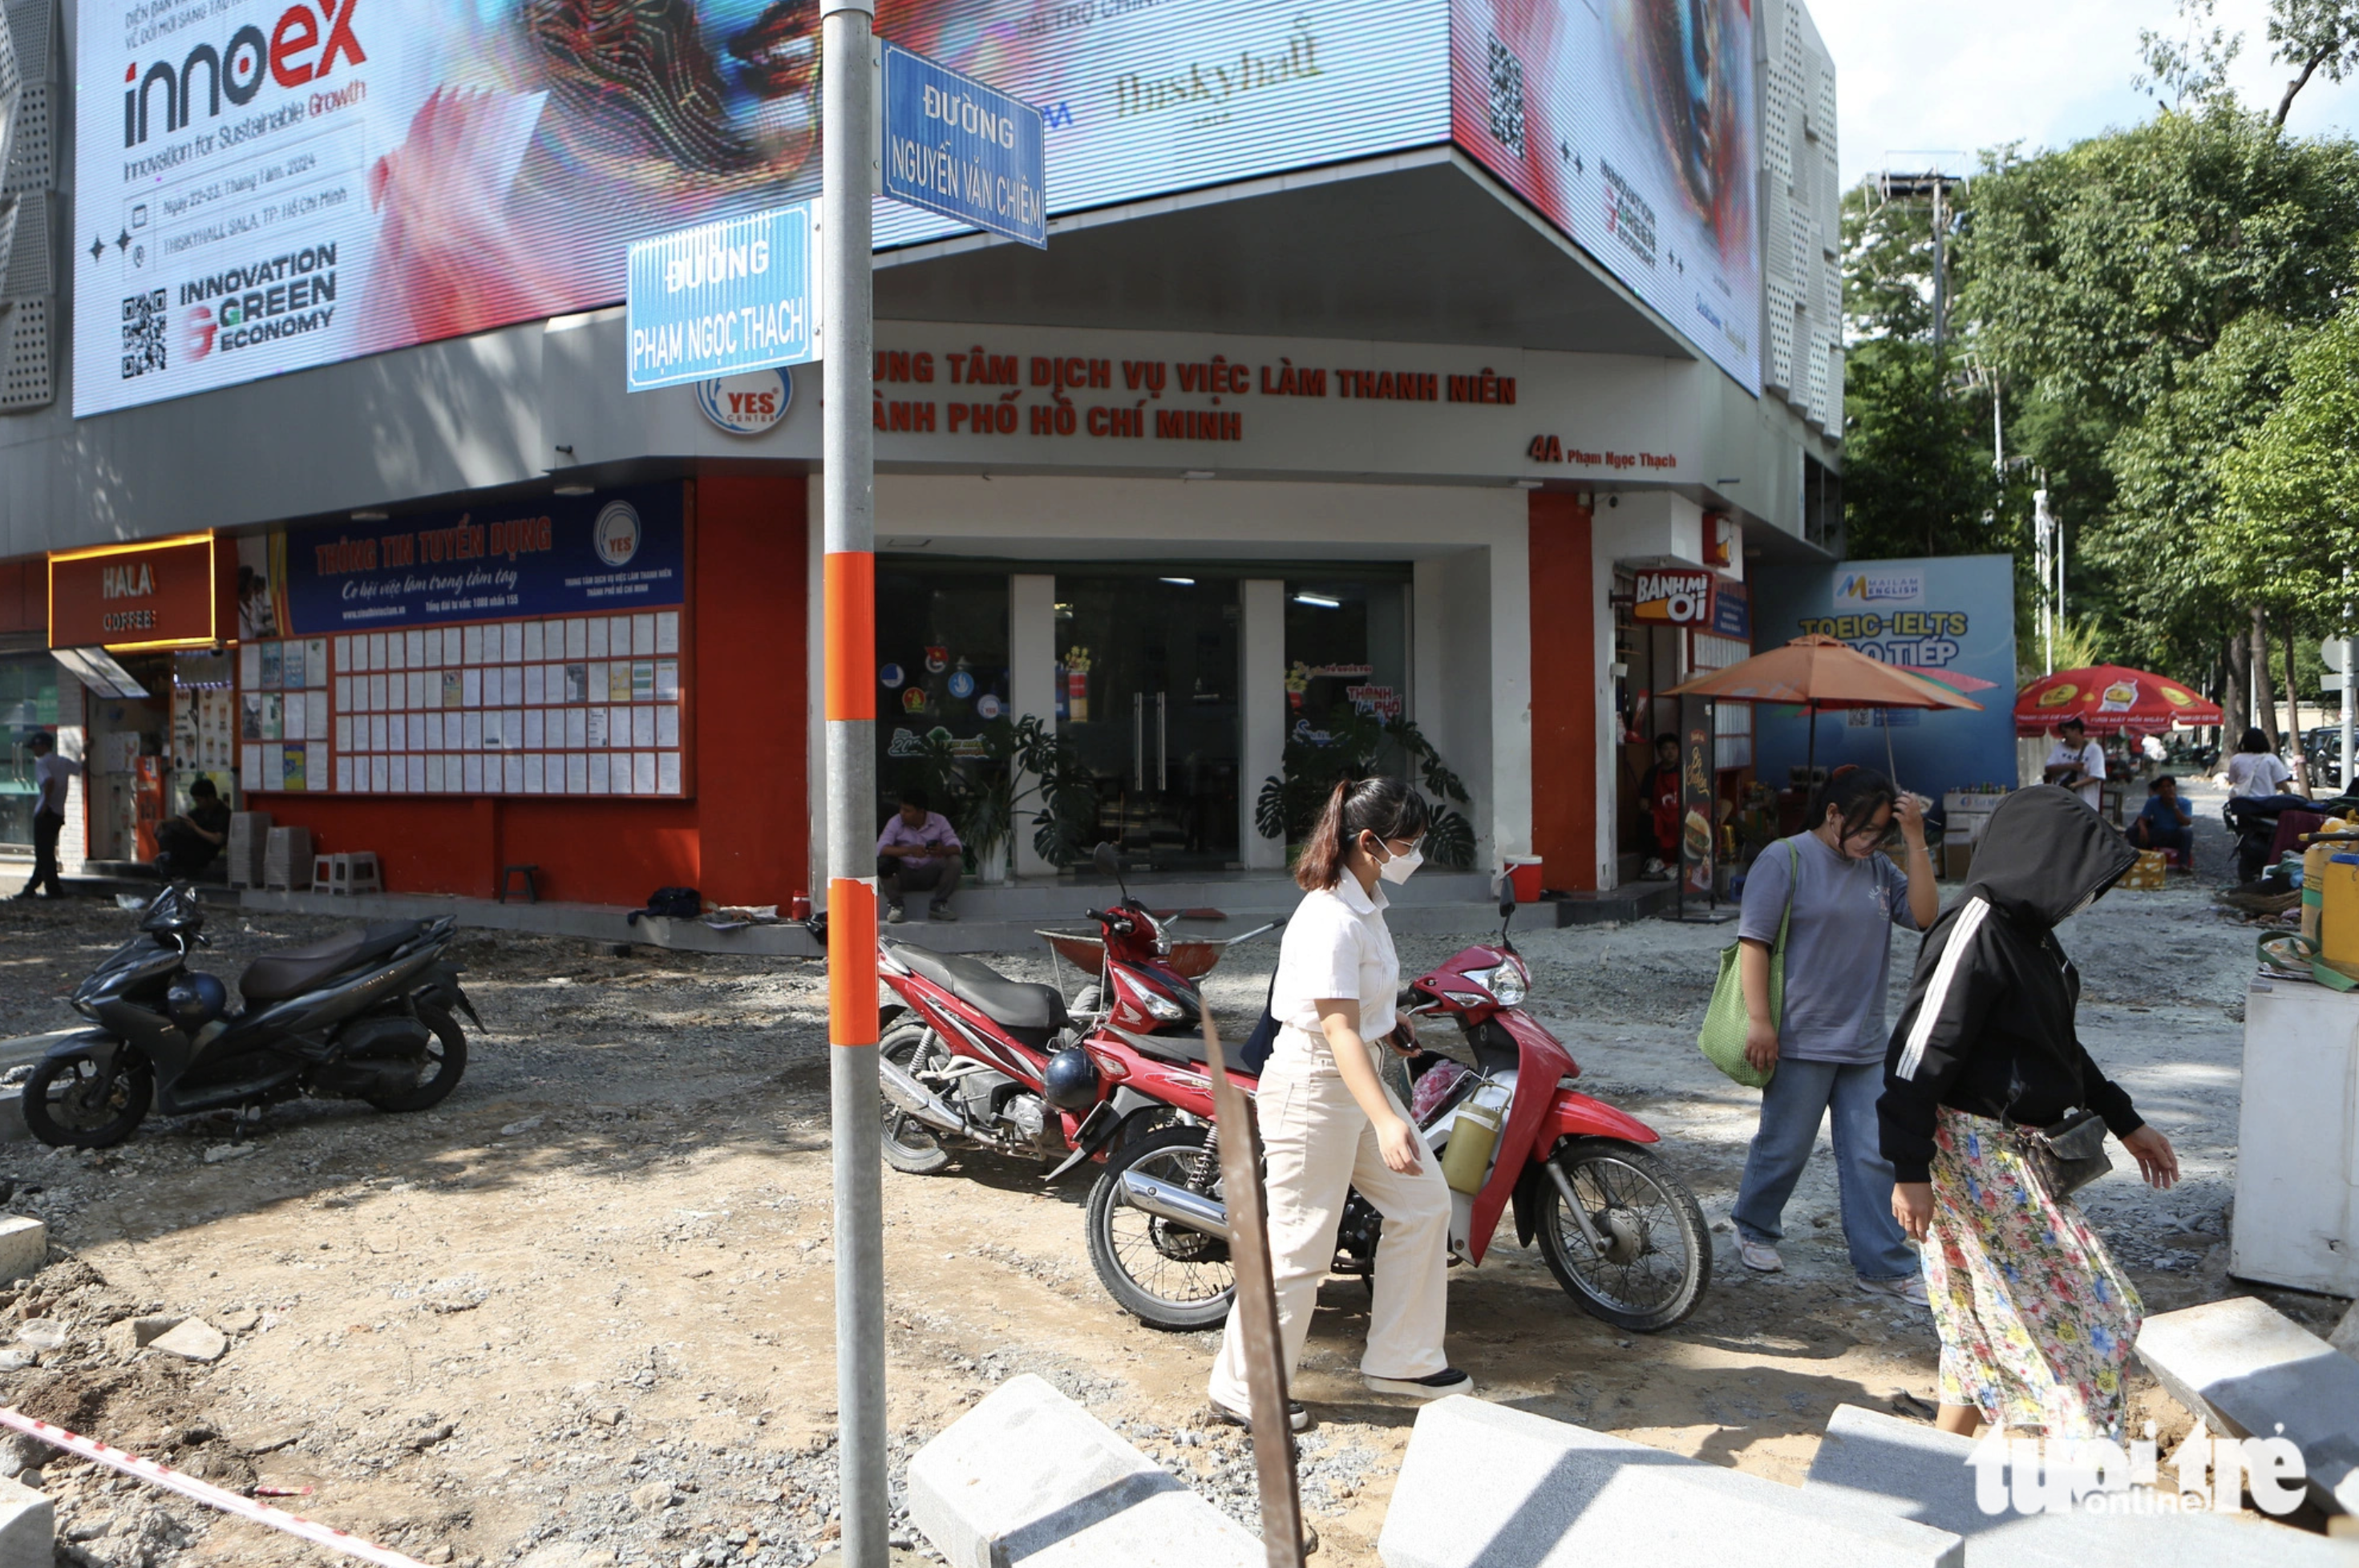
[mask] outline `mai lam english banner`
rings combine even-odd
[[[326,527],[288,532],[283,557],[284,634],[303,635],[516,617],[676,607],[685,599],[682,492],[677,484],[660,484],[582,497],[550,497],[460,514],[433,514],[364,527]]]
[[[1982,710],[1854,709],[1821,712],[1816,719],[1816,761],[1823,768],[1850,762],[1880,772],[1896,765],[1901,786],[1936,799],[1945,791],[1990,782],[2013,788],[2016,772],[2014,728],[2015,636],[2014,567],[2009,555],[1849,562],[1806,568],[1761,567],[1751,577],[1756,648],[1774,647],[1806,633],[1832,636],[1873,657],[1946,682],[1984,706]],[[1756,769],[1762,781],[1781,787],[1809,754],[1810,733],[1801,709],[1759,703],[1755,713]]]

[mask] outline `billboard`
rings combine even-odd
[[[1451,0],[1451,113],[1453,138],[1751,393],[1760,392],[1760,260],[1756,194],[1758,168],[1753,16],[1750,0]]]
[[[176,7],[124,0],[85,0],[80,9],[76,106],[74,414],[85,416],[623,299],[629,241],[815,197],[820,188],[817,7],[789,0],[690,0],[642,5],[558,0],[218,0]],[[1279,7],[1239,0],[883,0],[878,33],[1035,104],[1046,119],[1049,211],[1069,211],[1445,140],[1451,132],[1446,0],[1310,0]],[[893,247],[958,232],[950,219],[880,201],[875,243]]]
[[[2010,555],[1987,556],[1850,562],[1803,568],[1759,566],[1751,583],[1756,650],[1774,647],[1805,633],[1831,635],[1874,657],[1928,676],[1983,704],[1983,710],[1831,710],[1816,719],[1815,760],[1821,768],[1848,763],[1897,772],[1900,785],[1937,800],[1947,790],[1987,784],[2015,785],[2015,571]],[[1756,768],[1761,780],[1779,785],[1812,754],[1810,731],[1801,708],[1758,704],[1755,715]]]

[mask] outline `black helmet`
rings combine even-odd
[[[1079,1112],[1092,1106],[1099,1097],[1099,1071],[1086,1051],[1079,1045],[1069,1045],[1049,1057],[1043,1073],[1043,1094],[1049,1103],[1061,1109]]]
[[[227,1006],[227,991],[222,980],[210,973],[191,972],[178,977],[168,989],[166,1010],[175,1025],[185,1033],[192,1034],[223,1013]]]

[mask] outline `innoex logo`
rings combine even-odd
[[[209,117],[219,118],[224,100],[239,108],[255,100],[266,77],[288,90],[330,76],[340,59],[355,68],[368,59],[352,27],[358,0],[318,0],[318,5],[292,5],[279,16],[267,35],[251,23],[234,31],[223,46],[198,43],[177,67],[168,60],[156,60],[143,70],[136,59],[125,66],[124,103],[125,147],[146,143],[151,133],[151,109],[159,92],[166,135],[186,129],[193,120],[201,94]]]
[[[1833,596],[1836,601],[1904,603],[1921,601],[1925,590],[1922,572],[1912,570],[1857,570],[1842,573]]]

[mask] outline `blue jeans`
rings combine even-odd
[[[1751,1146],[1733,1216],[1738,1232],[1746,1240],[1771,1245],[1783,1238],[1782,1212],[1808,1161],[1821,1121],[1832,1110],[1832,1145],[1838,1171],[1842,1219],[1853,1266],[1862,1279],[1882,1280],[1917,1274],[1920,1264],[1890,1210],[1895,1171],[1880,1153],[1876,1105],[1885,1087],[1882,1063],[1849,1065],[1781,1058],[1764,1093],[1759,1128]]]

